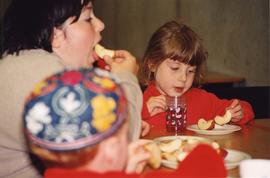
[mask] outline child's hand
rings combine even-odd
[[[139,140],[129,144],[128,151],[128,159],[126,168],[125,172],[128,173],[138,173],[138,174],[142,172],[144,168],[147,163],[148,159],[150,158],[150,154],[148,152],[147,153],[143,147],[147,142],[150,142],[147,140]]]
[[[141,135],[142,137],[146,136],[149,132],[150,130],[150,126],[147,122],[142,120],[142,121],[141,125],[142,123],[141,130]]]
[[[243,109],[238,99],[234,99],[230,106],[228,107],[228,111],[229,109],[232,115],[232,119],[231,120],[232,122],[236,122],[240,121],[243,117]]]
[[[166,99],[164,95],[159,95],[161,96],[150,97],[146,104],[149,112],[150,114],[150,116],[152,116],[161,112],[164,112],[166,109]]]
[[[131,72],[136,75],[138,71],[139,68],[137,63],[136,62],[136,58],[127,51],[123,50],[117,50],[116,49],[114,58],[112,58],[106,55],[105,57],[104,55],[104,60],[110,68],[111,72],[118,73],[122,71],[126,71]]]

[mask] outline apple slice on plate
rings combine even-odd
[[[198,128],[202,130],[210,130],[214,129],[215,125],[215,121],[214,120],[210,120],[206,121],[206,120],[202,118],[200,119],[199,120],[197,124]]]
[[[157,144],[158,143],[156,143],[152,141],[150,142],[149,142],[144,145],[144,149],[148,152],[150,153],[150,157],[148,161],[148,164],[154,169],[156,169],[160,167],[161,165],[161,151]]]
[[[169,152],[169,153],[173,152],[177,150],[181,147],[182,143],[182,140],[180,139],[175,139],[173,140],[168,142],[164,142],[160,143],[159,147],[161,151],[165,152]]]
[[[226,124],[230,122],[232,117],[232,115],[230,111],[228,109],[225,114],[222,116],[216,116],[214,119],[216,124],[221,125],[221,126]]]

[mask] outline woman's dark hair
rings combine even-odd
[[[154,76],[151,71],[150,67],[156,67],[160,64],[165,60],[169,58],[192,66],[196,66],[196,72],[194,81],[192,86],[199,86],[203,67],[205,63],[207,57],[207,53],[202,46],[202,42],[198,35],[188,26],[182,23],[179,23],[175,21],[170,21],[161,26],[151,37],[144,55],[140,69],[140,74],[142,85],[146,85],[152,80],[154,80]]]
[[[77,21],[81,13],[82,8],[92,1],[90,0],[27,0],[13,0],[9,6],[5,14],[3,21],[3,38],[1,56],[4,54],[18,54],[20,50],[31,49],[43,49],[49,52],[52,52],[52,48],[51,43],[53,32],[54,27],[58,28],[70,17],[75,17],[74,22]]]

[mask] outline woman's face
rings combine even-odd
[[[53,51],[62,58],[64,64],[68,67],[74,68],[83,67],[92,67],[92,65],[95,60],[93,56],[93,49],[96,44],[102,39],[100,33],[104,28],[104,23],[94,15],[92,4],[90,3],[89,5],[83,8],[80,16],[78,21],[73,22],[74,17],[69,18],[64,24],[62,29],[58,29],[54,32],[54,39],[59,40],[53,42]],[[57,34],[59,38],[55,38]]]
[[[164,60],[161,64],[156,67],[154,72],[155,76],[156,86],[160,93],[165,95],[176,96],[180,96],[186,92],[187,90],[191,88],[195,76],[196,68],[195,66],[191,66],[178,61],[172,60],[168,58],[168,59]]]

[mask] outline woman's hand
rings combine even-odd
[[[129,144],[128,153],[128,159],[126,168],[125,172],[128,173],[138,173],[138,174],[142,172],[147,162],[150,157],[150,154],[142,147],[150,140],[137,140],[139,141],[132,142]]]
[[[165,111],[167,106],[166,105],[166,99],[164,95],[159,95],[161,96],[150,97],[148,101],[146,103],[148,110],[148,111],[150,114],[150,116],[152,116],[161,112],[164,112]]]
[[[136,63],[136,58],[127,51],[123,50],[117,50],[116,49],[114,58],[112,58],[106,55],[105,57],[104,55],[104,60],[107,64],[111,72],[116,73],[122,72],[123,71],[127,71],[132,73],[136,75],[138,71],[139,68],[137,62]]]
[[[230,106],[228,107],[228,111],[229,109],[232,115],[232,119],[231,120],[232,122],[236,122],[240,121],[243,117],[243,109],[241,105],[239,100],[238,99],[234,99]]]

